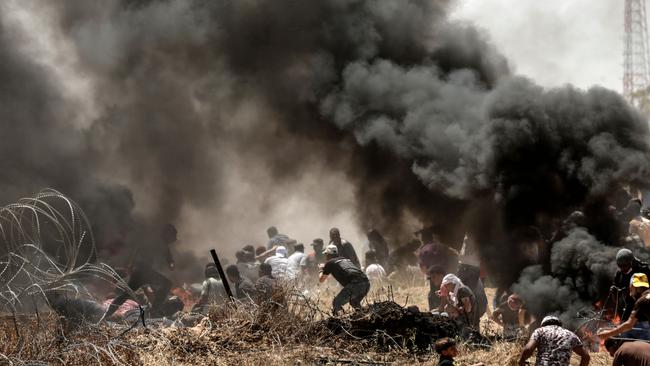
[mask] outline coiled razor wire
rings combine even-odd
[[[34,197],[20,199],[18,202],[0,208],[0,313],[15,313],[24,306],[25,300],[33,301],[33,296],[42,296],[46,298],[48,294],[55,292],[90,298],[95,298],[85,285],[91,281],[106,281],[131,294],[132,292],[127,285],[110,266],[102,263],[95,263],[96,249],[91,226],[82,209],[72,200],[56,190],[46,188]]]

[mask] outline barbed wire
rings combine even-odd
[[[110,282],[126,292],[132,291],[112,267],[103,263],[98,263],[95,242],[90,222],[83,211],[72,199],[53,189],[45,189],[33,197],[24,198],[15,203],[0,207],[0,313],[15,313],[26,308],[25,299],[34,300],[34,296],[39,296],[47,300],[49,295],[56,292],[76,297],[95,298],[87,285],[95,281]]]

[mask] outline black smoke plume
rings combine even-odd
[[[650,173],[647,122],[619,94],[597,87],[584,91],[570,86],[547,90],[511,73],[506,60],[475,27],[447,19],[451,2],[423,0],[333,0],[313,2],[282,0],[222,1],[107,1],[100,4],[78,0],[48,7],[56,20],[57,32],[72,43],[79,73],[92,80],[97,117],[80,130],[65,119],[75,111],[57,96],[57,86],[46,71],[18,52],[19,39],[2,32],[0,113],[7,142],[2,169],[6,195],[15,195],[42,185],[53,186],[92,208],[90,218],[97,230],[113,232],[136,225],[135,211],[154,226],[175,221],[186,208],[211,209],[218,226],[223,198],[231,194],[224,184],[235,166],[251,175],[259,169],[270,173],[255,186],[264,204],[250,210],[263,210],[284,203],[278,192],[288,193],[302,177],[324,171],[342,174],[354,188],[356,218],[361,229],[377,228],[396,241],[409,239],[408,223],[414,219],[445,232],[442,239],[456,248],[467,231],[478,241],[484,262],[502,285],[511,285],[531,260],[516,233],[531,226],[545,226],[587,203],[627,185],[646,187]],[[326,207],[331,196],[312,195]],[[103,229],[109,222],[120,228]]]
[[[615,307],[616,300],[608,294],[615,273],[617,269],[615,259],[616,253],[620,248],[607,245],[599,241],[584,228],[574,228],[568,236],[554,245],[551,259],[552,267],[550,273],[545,273],[539,265],[527,267],[522,273],[517,283],[513,286],[513,290],[523,296],[528,302],[529,311],[538,316],[542,316],[553,313],[560,315],[568,325],[575,327],[584,320],[577,317],[578,313],[593,309],[595,303],[600,302],[600,306],[606,306],[610,309]],[[635,247],[630,247],[638,258],[646,260],[650,257],[650,252],[646,249]]]

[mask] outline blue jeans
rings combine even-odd
[[[642,340],[650,340],[650,322],[646,321],[642,322],[637,322],[632,330],[625,332],[620,335],[621,338],[630,338]]]

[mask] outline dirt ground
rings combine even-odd
[[[337,286],[329,284],[318,288],[314,295],[316,299],[312,305],[288,306],[270,312],[266,309],[241,307],[234,310],[217,309],[195,326],[189,328],[179,327],[134,329],[124,334],[124,327],[98,326],[81,328],[67,334],[65,339],[61,338],[56,319],[50,315],[19,317],[14,325],[13,317],[2,317],[0,333],[5,335],[0,343],[0,365],[43,364],[70,365],[208,365],[437,365],[438,359],[434,353],[415,354],[399,347],[379,352],[370,343],[334,337],[315,320],[325,318]],[[516,365],[522,344],[498,342],[485,349],[460,345],[461,355],[457,360],[461,366],[482,362],[486,365],[503,366]],[[427,308],[427,286],[405,288],[395,287],[372,291],[368,301],[382,301],[390,299],[401,305],[416,305],[422,310]],[[599,366],[611,365],[611,358],[605,353],[593,353],[591,365]],[[497,327],[484,316],[481,328],[487,333],[499,331]],[[494,289],[487,289],[488,297],[493,297]],[[579,365],[575,358],[571,365]]]

